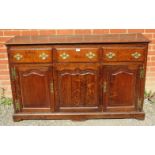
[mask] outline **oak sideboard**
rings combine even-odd
[[[34,119],[62,119],[79,120],[109,118],[134,118],[143,120],[145,118],[145,114],[143,111],[143,106],[145,83],[146,66],[148,46],[149,40],[141,34],[107,34],[103,35],[68,35],[46,36],[19,36],[15,37],[6,43],[8,54],[13,99],[14,111],[13,117],[14,121]]]

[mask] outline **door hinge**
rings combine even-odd
[[[13,67],[11,69],[11,75],[14,81],[16,78],[16,69],[17,68]]]
[[[16,99],[15,102],[15,107],[16,111],[20,111],[20,107],[21,109],[20,104],[20,103],[18,99]]]
[[[140,68],[140,78],[144,78],[144,66],[143,66],[141,67]]]
[[[107,83],[108,82],[104,81],[103,86],[103,92],[106,93],[107,91]]]
[[[50,92],[53,93],[54,93],[54,91],[53,80],[50,84]]]
[[[138,110],[141,110],[142,108],[142,99],[138,98],[138,101],[137,106]]]

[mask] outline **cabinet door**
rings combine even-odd
[[[76,64],[71,63],[69,64],[56,64],[54,71],[54,80],[56,99],[56,103],[57,109],[58,111],[69,112],[79,112],[96,111],[100,111],[101,109],[101,100],[100,98],[102,94],[100,88],[100,68],[98,64]]]
[[[47,66],[32,66],[26,65],[28,66],[17,66],[15,67],[16,73],[16,93],[17,95],[15,101],[16,110],[18,111],[27,112],[32,112],[30,111],[37,112],[42,112],[53,111],[54,109],[54,102],[53,98],[52,89],[52,87],[50,91],[50,84],[53,88],[52,81],[52,72],[51,67]]]
[[[104,110],[107,111],[133,111],[141,107],[138,106],[142,106],[142,104],[138,102],[142,102],[142,94],[144,90],[143,89],[141,84],[144,83],[143,78],[141,78],[141,72],[142,66],[140,65],[107,65],[109,66],[105,66],[103,70],[103,94]]]

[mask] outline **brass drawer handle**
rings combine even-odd
[[[49,55],[43,52],[43,53],[40,54],[39,57],[40,58],[43,60],[47,59]]]
[[[110,52],[106,54],[107,58],[111,59],[116,56],[116,54],[112,52]]]
[[[88,52],[87,54],[86,52],[86,57],[90,59],[94,59],[92,58],[96,57],[96,54],[92,52]]]
[[[141,53],[135,52],[136,53],[132,53],[131,56],[136,59],[139,59],[137,58],[141,57]]]
[[[19,61],[19,59],[20,61],[23,57],[24,56],[18,53],[14,55],[14,58]]]
[[[65,53],[60,54],[60,57],[65,60],[66,59],[70,56],[70,55],[64,52]]]

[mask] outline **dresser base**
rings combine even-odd
[[[145,117],[145,113],[143,112],[114,112],[116,113],[112,112],[108,112],[104,113],[98,112],[94,113],[94,112],[92,113],[32,113],[22,113],[14,114],[13,116],[13,120],[16,122],[24,120],[56,120],[70,120],[79,121],[91,119],[111,119],[113,118],[117,119],[124,118],[133,118],[141,120],[144,120]]]

